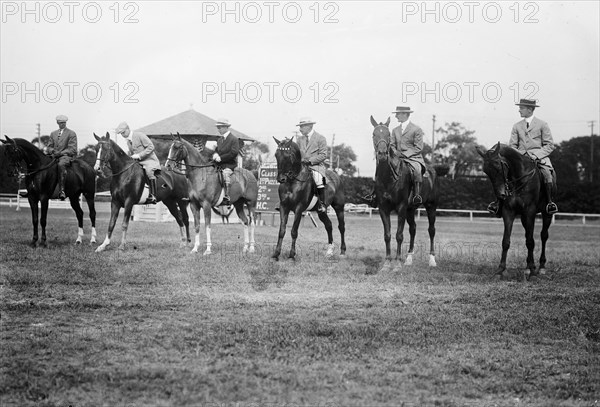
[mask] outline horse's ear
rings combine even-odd
[[[496,146],[493,148],[492,153],[494,154],[498,154],[500,147],[500,142],[498,142]]]
[[[378,124],[375,119],[374,119],[372,115],[370,117],[370,121],[373,126],[376,127],[378,126]]]
[[[278,146],[281,144],[281,141],[280,141],[273,136],[273,138]]]
[[[179,132],[177,132],[177,139],[180,140],[181,140],[181,136]]]
[[[0,138],[0,141],[4,144],[8,143],[9,139],[8,136],[5,135],[6,140],[1,140]]]
[[[388,118],[386,122],[385,123],[386,127],[389,127],[390,121],[391,119],[388,115]]]
[[[110,134],[107,130],[105,138],[106,137],[108,139],[110,139]]]
[[[486,154],[485,150],[483,150],[480,146],[476,146],[476,148],[475,148],[477,152],[481,157],[485,158]]]
[[[95,139],[98,141],[100,141],[100,138],[96,135],[95,131],[93,134]]]

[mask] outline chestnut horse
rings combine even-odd
[[[399,271],[401,267],[401,247],[403,240],[403,233],[405,222],[409,224],[410,243],[405,265],[412,265],[413,260],[416,231],[415,213],[418,206],[413,205],[412,192],[411,167],[402,157],[396,156],[390,148],[391,136],[389,129],[390,118],[384,123],[379,123],[371,116],[370,120],[374,128],[372,137],[376,155],[375,190],[379,212],[384,228],[384,239],[386,247],[386,259],[380,271]],[[423,182],[421,194],[428,217],[430,244],[429,266],[436,267],[434,244],[436,213],[438,202],[436,172],[428,167],[423,177]],[[390,215],[392,211],[396,211],[398,215],[398,223],[396,235],[397,249],[394,265],[391,255],[391,222]]]
[[[46,234],[47,214],[50,199],[58,197],[58,171],[57,160],[44,155],[42,151],[30,142],[19,138],[11,139],[5,135],[6,140],[0,140],[5,146],[5,156],[9,164],[11,176],[17,176],[21,172],[21,162],[25,162],[26,166],[25,173],[25,180],[28,199],[31,211],[33,228],[33,237],[30,246],[35,248],[39,237],[38,232],[38,220],[42,230],[40,245],[44,247],[48,246]],[[83,213],[79,201],[80,195],[83,194],[87,202],[92,227],[90,243],[96,243],[96,235],[95,224],[96,214],[94,198],[95,194],[95,173],[91,166],[83,160],[75,158],[68,167],[65,182],[65,192],[76,215],[78,223],[78,236],[75,243],[80,245],[84,236],[83,225]],[[39,215],[38,202],[41,204],[41,219]]]
[[[95,252],[103,252],[110,243],[112,234],[121,208],[124,208],[124,216],[122,224],[122,237],[119,249],[125,249],[128,226],[134,204],[143,204],[146,199],[147,190],[145,190],[146,178],[143,167],[135,160],[130,157],[118,146],[116,142],[110,139],[110,134],[107,132],[105,137],[94,136],[98,142],[97,147],[97,158],[95,170],[101,173],[105,172],[105,167],[109,166],[112,172],[110,188],[111,196],[111,214],[109,222],[107,235],[103,243],[97,248]],[[162,201],[176,220],[180,228],[181,241],[180,246],[185,246],[190,241],[187,207],[189,202],[187,192],[187,181],[183,175],[163,170],[157,177],[157,201]]]

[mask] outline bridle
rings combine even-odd
[[[374,128],[373,134],[373,138],[381,136],[376,136],[376,131],[382,127],[388,130],[388,141],[382,135],[381,138],[374,143],[374,148],[376,156],[376,165],[379,165],[380,161],[385,160],[387,163],[392,173],[395,180],[399,178],[398,170],[391,162],[391,157],[390,150],[391,142],[389,139],[389,131],[388,127],[383,124],[380,124]],[[385,147],[385,158],[380,157],[381,153],[379,147],[382,143]]]
[[[188,151],[185,145],[178,141],[174,141],[171,147],[171,150],[176,150],[175,158],[171,158],[171,154],[170,152],[164,165],[168,165],[169,162],[173,162],[178,169],[182,168],[182,164],[185,165],[185,174],[186,173],[189,172],[189,169],[199,168],[216,167],[215,163],[210,160],[211,162],[207,164],[197,165],[190,164],[184,161],[189,155]],[[178,159],[179,154],[180,155],[179,151],[184,151]],[[184,173],[184,172],[177,172],[180,173]]]
[[[96,159],[96,163],[100,162],[99,170],[101,170],[107,166],[111,171],[111,175],[108,177],[114,177],[121,174],[125,172],[131,168],[136,164],[135,160],[129,165],[122,170],[116,173],[112,172],[112,168],[110,165],[110,156],[115,154],[109,139],[105,141],[99,141],[100,149],[106,149],[106,153],[102,159],[98,157]]]
[[[308,165],[301,163],[301,168],[300,172],[296,173],[293,170],[294,165],[297,161],[289,144],[283,146],[280,144],[276,150],[280,152],[285,155],[285,159],[290,161],[290,167],[289,171],[283,173],[286,180],[283,182],[280,181],[280,183],[292,183],[295,181],[301,182],[305,182],[308,178],[308,176],[305,176],[304,179],[300,178],[300,174],[302,173],[302,169]]]
[[[49,163],[41,167],[31,171],[24,171],[21,165],[21,161],[25,161],[23,156],[23,152],[19,146],[15,144],[7,145],[8,150],[6,151],[10,151],[11,157],[12,170],[10,174],[13,177],[18,176],[22,176],[26,177],[34,175],[53,166],[59,159],[53,157]],[[28,164],[29,167],[32,164]]]
[[[498,155],[498,158],[493,160],[500,163],[501,173],[503,178],[503,182],[506,190],[507,196],[511,196],[518,192],[526,186],[536,173],[537,165],[529,172],[511,181],[508,176],[509,172],[509,165],[502,155]],[[519,185],[521,186],[517,186],[518,182],[524,179],[526,180]]]

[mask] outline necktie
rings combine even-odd
[[[526,127],[528,130],[529,126],[529,122],[526,122]]]

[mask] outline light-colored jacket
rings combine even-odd
[[[49,139],[47,152],[50,153],[63,156],[75,157],[78,153],[77,146],[77,137],[75,132],[65,127],[61,136],[59,137],[60,130],[56,130],[52,132]]]
[[[310,138],[308,141],[306,136],[298,136],[298,145],[300,149],[302,158],[305,159],[309,159],[311,163],[310,168],[311,170],[319,172],[324,178],[326,174],[326,168],[324,164],[327,158],[328,149],[325,137],[314,131]]]
[[[130,137],[127,139],[127,143],[129,150],[129,155],[139,154],[140,158],[140,163],[144,166],[145,170],[149,168],[157,170],[160,169],[160,163],[154,151],[154,145],[147,135],[143,133],[131,131]]]
[[[407,159],[412,166],[415,167],[415,163],[420,163],[424,168],[425,164],[422,153],[423,145],[423,132],[421,128],[413,123],[411,121],[406,127],[402,129],[402,134],[400,134],[400,126],[393,129],[392,134],[391,146],[397,155]]]
[[[547,123],[535,117],[532,120],[529,128],[527,128],[525,119],[514,124],[511,133],[509,145],[523,154],[528,152],[533,154],[544,166],[553,167],[548,157],[555,148],[551,132]]]

